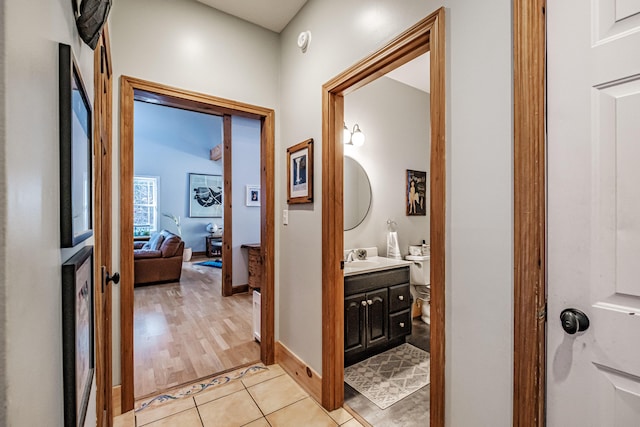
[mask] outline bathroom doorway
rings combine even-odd
[[[261,255],[264,262],[260,265],[262,281],[261,293],[260,352],[260,360],[266,364],[272,364],[274,358],[273,345],[274,330],[273,319],[274,306],[273,291],[274,239],[273,224],[274,195],[273,191],[274,171],[273,159],[274,143],[274,111],[272,110],[192,92],[182,90],[150,82],[123,76],[121,80],[121,157],[120,190],[121,202],[120,216],[121,242],[129,242],[133,233],[133,194],[133,108],[135,99],[144,98],[147,102],[227,117],[233,115],[258,120],[260,124],[260,209],[260,233]],[[133,282],[133,245],[121,244],[121,270],[122,274],[121,297],[121,336],[122,412],[133,410],[134,402],[133,371],[133,305],[134,301]],[[231,247],[223,247],[223,253]]]
[[[348,130],[356,127],[364,138],[364,143],[358,145],[344,137],[344,252],[362,248],[368,249],[368,259],[375,263],[380,258],[401,260],[396,264],[390,264],[387,273],[404,271],[405,276],[387,292],[388,321],[378,324],[382,328],[376,332],[375,303],[385,304],[383,292],[381,299],[372,298],[373,307],[360,305],[363,294],[348,285],[357,277],[367,273],[373,282],[373,272],[356,271],[358,261],[345,263],[345,304],[350,303],[345,309],[345,403],[373,426],[393,423],[409,427],[421,427],[427,424],[429,416],[430,288],[429,250],[430,234],[429,181],[430,175],[430,56],[428,52],[344,96],[344,121]],[[375,345],[369,346],[374,334],[378,334]],[[388,369],[394,363],[398,369]],[[393,385],[387,389],[383,384]]]
[[[342,406],[344,399],[344,273],[343,269],[344,249],[342,236],[344,217],[343,205],[344,152],[342,137],[344,125],[344,96],[372,82],[382,75],[405,64],[420,55],[430,51],[431,58],[430,69],[431,103],[430,119],[431,125],[430,171],[429,187],[430,201],[429,231],[431,250],[430,267],[431,299],[431,322],[430,339],[431,361],[430,388],[430,426],[444,426],[444,300],[445,198],[445,166],[444,29],[444,8],[441,8],[402,34],[378,51],[346,70],[323,86],[323,192],[323,280],[325,284],[323,295],[323,324],[332,326],[323,328],[323,363],[322,394],[323,406],[329,410]],[[389,150],[393,149],[394,141],[389,141]]]

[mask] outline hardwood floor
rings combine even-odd
[[[252,337],[252,296],[246,293],[225,297],[221,297],[221,269],[195,265],[202,258],[184,264],[180,282],[136,287],[134,293],[135,302],[134,317],[134,394],[137,399],[166,390],[249,363],[258,362],[260,358],[260,346]]]

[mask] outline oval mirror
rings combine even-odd
[[[369,178],[361,165],[353,158],[346,156],[344,158],[344,191],[343,198],[344,220],[344,230],[346,231],[354,229],[364,220],[368,213],[371,205],[371,190]]]

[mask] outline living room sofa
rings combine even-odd
[[[153,234],[148,242],[134,242],[134,286],[145,284],[179,281],[181,276],[182,268],[184,246],[184,242],[181,237],[166,230]]]

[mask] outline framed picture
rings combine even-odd
[[[260,201],[260,185],[246,185],[246,206],[260,206],[261,202]]]
[[[205,218],[222,217],[223,211],[223,184],[221,175],[213,175],[189,173],[189,216],[197,218]]]
[[[313,139],[308,139],[287,149],[287,175],[288,177],[287,204],[313,203]]]
[[[78,252],[62,265],[62,298],[63,364],[64,412],[65,427],[76,427],[83,426],[87,410],[94,371],[94,350],[93,275],[93,246],[86,246]]]
[[[81,74],[69,45],[59,43],[59,112],[60,160],[60,215],[61,247],[73,247],[90,237],[93,233],[92,228],[92,111],[88,96],[82,80]]]
[[[422,171],[408,170],[406,172],[406,216],[425,216],[427,207],[426,197],[427,179],[427,173]]]

